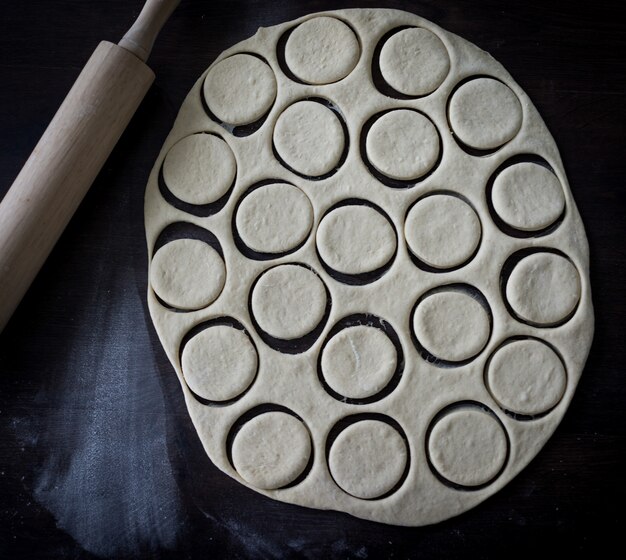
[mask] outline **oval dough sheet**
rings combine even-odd
[[[409,96],[422,96],[432,93],[440,86],[450,71],[450,60],[446,47],[434,33],[424,28],[409,28],[397,32],[386,41],[381,50],[379,62],[381,74],[387,83],[399,93]]]
[[[566,413],[594,335],[587,238],[555,142],[529,98],[500,64],[478,47],[416,15],[388,9],[357,9],[315,14],[264,29],[222,53],[193,86],[149,177],[145,205],[150,287],[147,300],[155,328],[181,384],[189,414],[210,460],[223,472],[272,499],[322,510],[332,509],[383,523],[412,526],[436,523],[474,507],[509,483],[538,453]]]
[[[397,353],[395,347],[389,338],[382,330],[375,327],[363,326],[354,326],[343,329],[330,339],[323,351],[321,365],[323,376],[328,385],[337,393],[348,398],[355,399],[371,397],[382,390],[391,380],[396,370],[397,364]]]
[[[236,174],[236,161],[231,149],[223,140],[211,134],[193,134],[177,142],[168,153],[163,164],[163,175],[164,181],[171,193],[183,202],[198,205],[208,204],[216,201],[226,194],[231,186]]]
[[[327,298],[325,286],[318,276],[306,267],[290,264],[277,266],[264,273],[254,287],[251,300],[251,306],[253,314],[261,329],[273,337],[285,340],[297,339],[304,336],[313,330],[321,321],[326,310]]]
[[[433,467],[442,477],[454,484],[466,487],[478,486],[489,482],[497,476],[505,464],[508,448],[506,436],[500,424],[492,415],[474,407],[462,407],[447,413],[433,425],[428,442],[428,452]]]
[[[413,326],[415,335],[420,344],[431,354],[436,357],[447,361],[460,362],[474,357],[485,347],[490,335],[490,321],[486,310],[478,301],[468,294],[456,291],[446,290],[428,296],[417,305],[413,320]]]
[[[277,88],[276,79],[270,66],[258,58],[248,54],[236,54],[217,63],[209,72],[204,82],[203,93],[208,106],[215,116],[223,122],[236,126],[255,122],[268,112],[276,98]]]
[[[309,177],[319,177],[331,172],[339,163],[345,144],[345,140],[342,127],[338,117],[332,110],[318,102],[310,101],[300,101],[287,108],[278,118],[274,132],[274,143],[276,150],[285,163],[297,172]]]
[[[477,215],[470,205],[455,196],[440,194],[436,194],[421,199],[409,211],[405,224],[405,236],[410,249],[417,258],[430,266],[441,269],[451,268],[461,265],[470,259],[478,247],[481,236],[481,225]]]
[[[224,286],[226,275],[226,271],[224,263],[217,251],[203,241],[192,239],[177,239],[161,247],[155,254],[150,267],[150,282],[156,294],[164,301],[173,307],[185,310],[202,308],[213,302],[220,294]]]
[[[237,433],[233,441],[232,456],[234,467],[242,478],[252,486],[262,489],[275,489],[288,485],[301,475],[305,469],[311,454],[311,444],[309,432],[302,422],[290,414],[283,412],[273,411],[260,414],[244,424]]]
[[[434,166],[438,159],[440,152],[440,144],[437,130],[430,120],[417,112],[403,109],[399,109],[387,113],[377,119],[367,134],[366,145],[366,150],[370,163],[382,174],[393,179],[408,181],[417,179],[428,173]]]
[[[538,340],[530,339],[526,340],[515,340],[498,349],[489,362],[487,381],[489,389],[502,408],[511,412],[530,416],[545,413],[558,404],[566,388],[567,378],[564,366],[554,350]]]
[[[348,494],[361,499],[376,499],[391,491],[400,481],[405,470],[408,459],[408,451],[405,443],[398,431],[386,423],[378,420],[362,420],[350,425],[340,433],[332,444],[329,455],[329,469],[336,483]]]
[[[236,398],[249,388],[255,377],[258,363],[257,352],[249,338],[242,330],[226,325],[217,325],[208,327],[189,340],[182,353],[182,370],[189,388],[202,398],[215,402],[226,401]]]
[[[310,84],[327,84],[335,82],[344,78],[353,70],[357,63],[360,55],[360,47],[354,32],[344,23],[336,18],[326,17],[317,17],[308,20],[301,24],[290,34],[285,47],[285,58],[287,65],[293,74],[301,80]]]
[[[543,326],[550,326],[566,319],[575,309],[580,299],[580,278],[575,266],[566,258],[556,254],[544,252],[538,252],[524,258],[514,267],[506,286],[506,297],[511,307],[521,319]]]
[[[517,97],[510,88],[499,81],[489,78],[477,78],[463,84],[452,96],[449,109],[450,123],[454,132],[463,143],[471,147],[482,150],[496,149],[512,139],[521,128],[523,115],[521,106]]]
[[[256,189],[247,195],[242,201],[237,211],[236,218],[236,225],[239,235],[246,246],[255,251],[265,253],[279,254],[293,250],[306,239],[312,227],[313,221],[313,209],[307,196],[297,187],[287,184],[270,184]]]
[[[360,274],[374,271],[384,266],[392,259],[397,247],[396,235],[393,228],[386,218],[376,210],[368,206],[356,205],[348,205],[334,209],[323,218],[319,226],[317,234],[317,247],[323,261],[331,268],[339,272],[347,274]]]
[[[494,181],[492,192],[492,201],[495,211],[502,220],[509,225],[520,230],[535,231],[548,227],[556,221],[564,210],[565,202],[563,191],[560,183],[555,174],[543,166],[535,163],[523,162],[511,166],[502,171]]]

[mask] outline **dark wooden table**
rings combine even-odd
[[[625,527],[626,436],[625,317],[626,224],[626,29],[616,2],[597,1],[579,6],[561,1],[553,7],[540,0],[511,3],[466,0],[371,3],[413,11],[490,51],[530,95],[557,140],[590,243],[592,284],[596,316],[595,340],[579,388],[563,423],[538,457],[505,489],[475,509],[439,525],[412,529],[383,526],[338,513],[309,510],[266,499],[221,474],[207,459],[187,415],[178,382],[152,328],[145,302],[147,271],[143,226],[143,193],[148,174],[187,91],[200,74],[222,50],[254,33],[256,29],[323,9],[364,6],[370,2],[219,2],[184,0],[159,39],[149,64],[157,73],[156,83],[0,340],[0,558],[182,557],[225,558],[379,558],[536,556],[556,550],[593,552],[619,538]],[[141,0],[24,0],[2,4],[0,35],[0,196],[13,180],[99,39],[118,40],[140,9]]]

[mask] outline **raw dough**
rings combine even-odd
[[[216,64],[209,72],[204,82],[203,93],[208,106],[215,116],[223,122],[233,125],[243,125],[256,121],[268,112],[275,99],[277,91],[276,79],[272,70],[267,64],[257,57],[246,54],[237,54]]]
[[[208,456],[226,475],[270,498],[314,508],[338,510],[373,521],[412,526],[434,523],[469,510],[502,488],[534,458],[561,421],[578,383],[593,335],[588,245],[555,142],[526,94],[499,63],[481,49],[419,17],[395,10],[361,9],[316,14],[266,29],[221,54],[191,90],[151,174],[146,192],[145,217],[150,265],[149,310],[159,337],[180,380],[189,413]],[[171,232],[201,238],[218,240],[223,259],[205,243],[190,240],[200,252],[213,255],[214,266],[168,241]],[[194,204],[216,203],[208,213],[164,198],[160,172],[171,193]],[[247,64],[264,76],[241,92],[235,84],[249,76],[236,70]],[[162,285],[165,273],[175,278],[169,299]],[[222,109],[206,89],[222,87]],[[231,78],[211,81],[230,65],[235,67]]]
[[[360,49],[358,41],[352,30],[344,23],[336,18],[326,17],[317,17],[306,21],[298,26],[290,35],[285,46],[285,57],[287,65],[294,75],[301,80],[310,84],[328,84],[340,80],[348,75],[353,69],[358,61],[360,54]]]
[[[481,236],[481,226],[477,215],[470,205],[457,197],[444,194],[435,194],[419,200],[409,211],[405,224],[405,236],[411,252],[421,261],[432,267],[440,269],[452,268],[461,265],[472,257],[478,247]]]
[[[382,76],[389,85],[397,91],[407,96],[422,96],[431,93],[440,86],[448,74],[450,67],[450,62],[446,47],[435,34],[425,28],[409,28],[400,31],[391,36],[385,43],[381,51],[379,63]]]
[[[217,136],[210,134],[194,134],[184,138],[174,145],[165,158],[163,165],[163,177],[168,189],[179,199],[190,204],[200,205],[212,203],[221,198],[230,189],[236,174],[236,163],[232,151],[226,143]]]
[[[317,233],[317,247],[323,261],[331,268],[336,271],[347,274],[360,274],[374,271],[386,265],[395,253],[397,243],[394,230],[385,217],[376,210],[368,206],[356,205],[348,205],[333,210],[321,221]]]

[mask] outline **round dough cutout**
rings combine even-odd
[[[285,412],[271,411],[258,415],[244,424],[234,437],[232,448],[232,458],[235,469],[244,480],[254,487],[267,490],[279,489],[295,481],[304,471],[310,459],[312,447],[309,433],[303,422],[294,416]]]
[[[333,478],[339,487],[352,496],[363,499],[375,499],[383,496],[392,490],[401,480],[408,462],[408,452],[406,443],[397,430],[385,422],[378,420],[362,420],[354,423],[343,430],[332,443],[329,454],[329,468]]]
[[[508,452],[508,443],[506,435],[501,425],[492,415],[477,407],[463,406],[444,414],[433,426],[428,439],[428,452],[432,466],[440,476],[453,484],[468,488],[485,485],[493,481],[504,467]]]
[[[366,151],[369,161],[376,170],[387,177],[398,180],[407,181],[419,179],[431,171],[437,162],[440,154],[440,140],[436,127],[427,117],[415,111],[406,109],[399,109],[388,112],[377,119],[371,127],[366,137]]]
[[[447,49],[439,37],[427,29],[414,27],[399,31],[393,35],[386,41],[381,50],[379,62],[381,74],[386,82],[394,89],[400,93],[409,96],[425,96],[436,90],[444,81],[450,70],[450,61]]]
[[[396,251],[397,243],[395,231],[389,222],[380,212],[369,206],[352,204],[332,209],[320,222],[317,233],[317,247],[321,258],[327,266],[338,272],[351,275],[362,274],[375,271],[385,266],[393,257]]]
[[[488,342],[491,331],[490,318],[488,313],[481,303],[467,293],[454,290],[443,290],[426,296],[416,307],[413,319],[413,327],[415,336],[422,347],[434,357],[451,362],[460,362],[471,359],[480,353]]]
[[[256,376],[258,361],[257,351],[249,338],[243,330],[225,325],[215,325],[206,328],[190,339],[184,347],[181,362],[184,378],[189,388],[198,396],[209,401],[220,402],[234,399],[247,390]]]
[[[321,368],[324,379],[331,389],[342,396],[351,399],[361,399],[373,396],[380,392],[392,380],[398,364],[397,350],[391,340],[381,329],[370,326],[358,325],[345,328],[340,331],[331,338],[323,350],[321,361]]]
[[[320,177],[331,172],[339,164],[346,142],[342,126],[338,116],[330,109],[321,103],[313,101],[299,101],[286,108],[276,121],[273,139],[276,151],[285,164],[297,173],[310,177]]]
[[[273,72],[269,65],[257,57],[249,54],[235,54],[217,63],[209,70],[203,85],[203,92],[205,100],[210,110],[220,121],[235,126],[253,123],[265,115],[270,109],[276,97],[277,91],[277,83]]]
[[[563,363],[555,352],[546,344],[535,339],[513,340],[499,348],[490,359],[486,377],[488,388],[495,399],[504,410],[522,415],[533,416],[545,413],[557,405],[563,396],[567,382],[567,376]]]
[[[467,203],[455,196],[444,194],[434,194],[420,199],[410,210],[405,221],[405,235],[409,248],[415,257],[429,266],[443,270],[460,266],[470,260],[477,250],[481,237],[481,223],[474,209]]]
[[[243,198],[237,210],[235,222],[238,234],[245,245],[254,251],[266,254],[282,254],[293,250],[305,241],[311,230],[313,223],[313,209],[310,201],[304,192],[293,185],[282,183],[277,183],[258,187]]]
[[[508,142],[517,134],[521,127],[523,117],[521,104],[514,92],[507,86],[500,81],[490,78],[476,78],[465,83],[454,92],[449,105],[449,118],[452,129],[461,142],[470,147],[481,150],[489,150],[496,149]]]
[[[536,231],[549,227],[560,217],[565,207],[565,198],[560,182],[554,173],[542,165],[530,162],[522,162],[510,166],[503,170],[495,179],[491,195],[493,207],[498,216],[508,225],[519,230],[528,231]]]
[[[175,308],[183,310],[193,310],[203,308],[214,302],[221,292],[225,284],[226,274],[225,264],[218,252],[205,242],[193,239],[177,239],[166,244],[157,250],[153,257],[150,267],[150,283],[157,296],[167,304]]]
[[[227,193],[234,181],[237,168],[234,154],[226,142],[212,134],[201,133],[188,136],[177,142],[168,152],[164,160],[162,169],[164,182],[171,193],[177,198],[185,203],[197,205],[209,204],[218,200]]]
[[[324,284],[317,274],[305,267],[292,264],[276,266],[263,273],[254,286],[251,299],[252,312],[257,323],[261,329],[272,337],[283,340],[291,340],[301,338],[315,329],[323,319],[326,310],[327,300],[327,294]]]
[[[581,296],[581,287],[580,278],[577,270],[570,260],[563,256],[547,252],[538,252],[525,257],[516,265],[511,274],[506,285],[506,297],[509,304],[518,317],[531,323],[541,326],[550,326],[567,319],[570,314],[576,309]]]
[[[360,46],[357,38],[348,25],[335,18],[323,16],[313,18],[305,21],[292,31],[285,45],[285,60],[288,67],[295,76],[306,83],[322,85],[339,81],[348,75],[355,67],[360,57]]]

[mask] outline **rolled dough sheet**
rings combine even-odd
[[[413,14],[384,8],[317,13],[263,30],[221,54],[193,86],[155,164],[146,189],[145,214],[150,269],[149,306],[153,322],[182,387],[189,413],[208,456],[226,475],[271,498],[318,509],[334,509],[379,522],[412,526],[435,523],[470,509],[503,487],[536,455],[562,419],[581,375],[593,334],[587,242],[555,142],[526,94],[494,58],[466,41]]]

